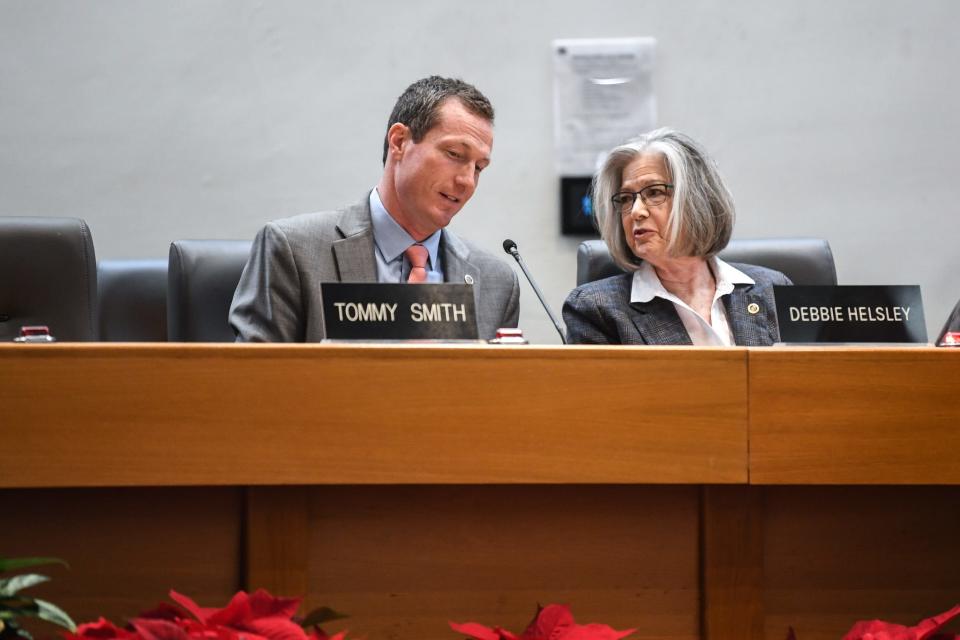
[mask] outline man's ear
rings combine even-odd
[[[397,122],[390,126],[387,133],[388,149],[388,154],[396,159],[400,159],[404,151],[404,143],[412,140],[410,129],[404,124]]]

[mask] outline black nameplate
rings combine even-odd
[[[473,290],[473,286],[464,284],[390,284],[368,283],[321,283],[326,338],[337,340],[478,340],[478,335]]]
[[[919,286],[775,286],[774,290],[781,341],[787,343],[925,343],[927,339],[926,329]]]

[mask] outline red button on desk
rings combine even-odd
[[[488,342],[492,344],[528,344],[524,337],[521,329],[517,328],[498,328],[496,331],[496,337]]]
[[[943,336],[938,346],[953,346],[960,347],[960,332],[946,332]]]
[[[49,326],[39,325],[33,325],[31,326],[22,326],[20,330],[20,336],[14,339],[15,342],[37,343],[42,342],[54,342],[55,338],[50,333]]]

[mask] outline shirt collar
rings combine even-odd
[[[387,263],[392,262],[400,257],[408,247],[417,242],[401,227],[383,205],[376,188],[370,192],[369,200],[373,230],[374,242]],[[439,248],[439,243],[442,230],[438,230],[419,244],[427,248],[430,260],[429,265],[432,270],[437,264],[437,255]]]
[[[736,284],[745,284],[752,285],[756,283],[751,277],[727,263],[716,257],[711,259],[713,271],[717,280],[717,290],[719,295],[726,295],[733,292]]]
[[[656,296],[673,302],[679,301],[676,297],[665,289],[659,279],[653,266],[648,262],[644,261],[633,276],[630,303],[648,303]],[[716,287],[715,300],[724,295],[732,293],[736,284],[756,284],[751,277],[716,257],[712,257],[709,262],[716,281]]]

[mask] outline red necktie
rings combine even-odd
[[[423,245],[417,244],[413,244],[405,250],[405,254],[410,263],[411,267],[407,282],[410,283],[422,283],[427,281],[427,272],[426,268],[428,257],[428,250]]]

